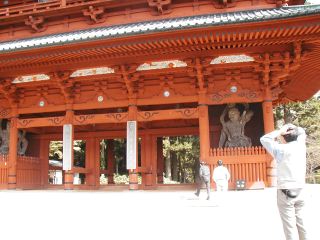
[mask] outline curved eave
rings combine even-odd
[[[320,15],[320,5],[305,5],[301,6],[297,6],[268,9],[260,9],[248,11],[243,11],[217,14],[213,14],[170,19],[136,23],[91,29],[50,35],[39,37],[4,42],[0,43],[0,54],[14,52],[24,50],[28,50],[42,48],[46,47],[63,45],[107,39],[121,38],[129,36],[135,36],[153,33],[156,33],[185,30],[197,28],[205,28],[215,26],[225,26],[235,24],[249,23],[264,22],[274,20],[279,20],[296,18],[306,16]]]
[[[320,90],[320,40],[306,47],[312,48],[312,51],[302,63],[300,67],[291,75],[290,80],[290,84],[284,88],[285,98],[292,101],[304,101],[310,98]]]

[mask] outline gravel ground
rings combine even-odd
[[[264,190],[230,191],[221,196],[214,192],[210,200],[206,201],[206,194],[203,189],[198,199],[191,191],[67,191],[60,190],[36,191],[0,191],[0,199],[1,209],[0,217],[1,239],[49,240],[54,239],[112,239],[165,239],[191,239],[240,240],[284,240],[281,223],[276,206],[276,189],[270,188]],[[320,239],[315,233],[318,226],[316,218],[320,216],[320,185],[307,185],[308,200],[306,220],[310,220],[310,229],[313,235],[312,240]]]

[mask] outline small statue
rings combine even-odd
[[[253,113],[249,108],[249,106],[247,103],[243,103],[245,108],[241,116],[239,109],[234,105],[236,104],[231,104],[227,105],[220,117],[220,121],[222,125],[222,129],[219,142],[219,147],[249,147],[252,145],[250,137],[245,136],[244,132],[244,128],[247,122],[251,120]],[[226,123],[225,117],[228,112],[229,119]]]
[[[8,120],[6,123],[6,128],[4,129],[2,129],[2,119],[0,119],[0,135],[1,141],[0,150],[0,154],[9,154],[9,150],[10,132],[10,123]],[[19,130],[18,133],[17,152],[18,155],[25,155],[26,150],[28,146],[28,141],[26,138],[26,131],[22,130]]]
[[[0,119],[0,133],[1,141],[0,150],[0,154],[8,154],[9,152],[9,145],[10,127],[10,123],[11,122],[7,121],[5,129],[2,129],[2,119]]]
[[[19,130],[18,135],[18,145],[17,152],[18,150],[18,155],[25,155],[26,150],[28,146],[28,140],[26,138],[26,131],[24,130]]]

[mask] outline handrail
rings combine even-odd
[[[267,182],[267,177],[268,155],[264,148],[261,146],[256,146],[252,147],[246,147],[224,148],[214,148],[210,149],[209,154],[208,162],[212,171],[217,165],[217,160],[222,160],[224,165],[228,168],[231,175],[230,183],[235,188],[235,184],[238,179],[244,179],[247,184],[247,188],[251,189],[258,188],[266,186]]]
[[[26,156],[18,156],[18,162],[31,163],[40,164],[40,160],[41,162],[40,158],[36,157]]]
[[[243,147],[225,148],[211,148],[209,154],[211,156],[237,156],[260,155],[265,155],[266,153],[265,149],[261,146],[256,146],[252,147]]]
[[[92,172],[92,170],[90,169],[85,168],[81,167],[73,167],[72,170],[74,173],[81,173],[88,174]]]
[[[109,170],[105,169],[100,169],[100,174],[109,174]]]
[[[8,156],[7,154],[0,154],[0,162],[8,162],[9,161]]]
[[[62,167],[54,166],[49,165],[49,166],[48,170],[51,171],[62,171],[63,170]]]

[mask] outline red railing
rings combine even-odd
[[[40,3],[35,2],[12,6],[6,7],[2,7],[0,10],[0,19],[16,16],[21,15],[27,15],[34,14],[40,12],[55,10],[62,8],[66,8],[75,6],[88,5],[95,3],[106,2],[110,2],[110,0],[49,0],[46,2],[38,2]]]
[[[40,158],[24,156],[18,156],[17,167],[17,188],[33,188],[31,189],[39,188],[41,184],[41,171]]]
[[[263,147],[259,146],[254,146],[256,147],[245,147],[227,148],[214,148],[210,149],[210,156],[240,156],[244,155],[248,156],[252,155],[256,156],[257,155],[265,155],[266,153],[265,149]]]
[[[8,176],[8,155],[4,155],[0,154],[0,189],[5,189],[7,188]]]
[[[264,188],[267,183],[267,171],[268,155],[263,147],[259,146],[259,147],[233,148],[216,148],[210,149],[209,158],[209,163],[212,171],[217,165],[217,161],[221,159],[225,165],[229,170],[231,177],[229,184],[230,188],[235,188],[236,181],[242,179],[246,181],[246,185],[248,189]]]

